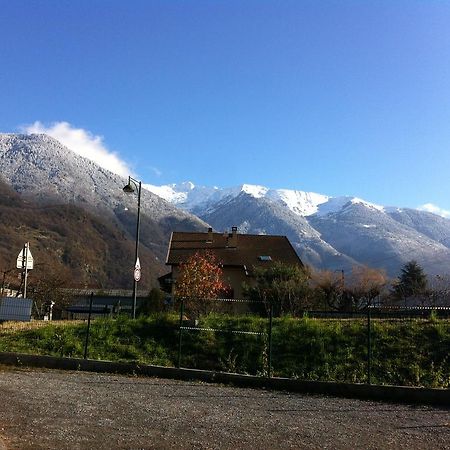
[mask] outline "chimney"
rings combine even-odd
[[[208,229],[207,243],[212,243],[213,241],[213,230],[210,226]]]
[[[227,247],[234,248],[238,247],[237,246],[237,227],[233,226],[235,227],[232,227],[232,234],[231,232],[228,236],[227,243]]]

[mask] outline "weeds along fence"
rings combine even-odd
[[[373,307],[361,312],[304,311],[301,317],[274,317],[274,310],[269,303],[253,301],[229,299],[201,300],[202,308],[192,310],[188,303],[180,302],[176,333],[176,357],[173,353],[174,342],[161,335],[172,324],[152,322],[154,343],[159,349],[156,355],[152,348],[148,348],[160,363],[161,354],[165,354],[169,364],[184,367],[243,373],[264,376],[281,376],[312,380],[325,380],[382,384],[399,384],[450,387],[450,308],[417,308]]]
[[[450,388],[450,307],[386,307],[382,308],[369,308],[366,315],[367,331],[367,351],[368,355],[367,376],[369,382],[379,383],[386,381],[390,384],[404,384],[404,380],[413,385]]]
[[[177,363],[177,367],[189,367],[204,368],[234,372],[241,372],[264,376],[272,376],[272,365],[271,361],[273,308],[269,305],[259,301],[232,299],[214,299],[203,302],[206,306],[203,316],[196,314],[193,318],[185,315],[186,309],[185,301],[180,302]]]
[[[450,307],[371,307],[363,311],[351,312],[323,311],[303,311],[300,317],[275,316],[271,305],[263,302],[224,299],[200,301],[201,308],[196,308],[184,301],[172,306],[164,306],[165,310],[133,320],[130,316],[122,313],[105,317],[95,310],[95,299],[92,295],[85,303],[91,305],[83,320],[19,322],[0,318],[0,351],[13,351],[26,353],[122,361],[136,361],[142,363],[249,374],[266,377],[277,376],[311,380],[422,386],[450,388]]]
[[[195,321],[184,318],[184,305],[180,304],[179,329],[178,366],[213,369],[267,376],[279,376],[309,380],[335,381],[377,384],[415,385],[450,387],[450,307],[419,307],[415,308],[371,307],[359,312],[315,311],[304,311],[301,317],[282,316],[274,317],[272,305],[262,303],[232,300],[214,300],[209,313]],[[223,308],[224,304],[248,306],[230,314],[230,308]],[[213,306],[214,302],[222,303],[221,307]]]

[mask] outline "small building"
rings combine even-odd
[[[89,313],[90,297],[93,294],[92,314],[98,316],[108,316],[122,312],[123,313],[131,314],[133,301],[132,290],[116,289],[105,290],[101,289],[70,289],[66,291],[73,297],[73,302],[65,310],[65,318],[72,319],[86,319]],[[148,296],[148,291],[143,291],[137,290],[136,297],[137,309],[142,303]]]
[[[230,285],[232,298],[243,298],[242,287],[244,282],[251,284],[252,275],[255,267],[269,267],[276,262],[282,262],[286,264],[303,266],[303,264],[286,236],[238,234],[237,227],[233,227],[231,233],[214,233],[211,227],[205,232],[173,232],[170,240],[166,264],[171,266],[171,272],[159,278],[162,289],[167,292],[171,292],[179,274],[179,265],[197,252],[207,250],[213,253],[223,269],[223,281]]]

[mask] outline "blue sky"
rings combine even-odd
[[[438,1],[232,1],[193,1],[34,0],[0,1],[0,132],[57,129],[76,145],[111,153],[121,171],[130,171],[147,183],[160,184],[190,180],[196,184],[226,186],[248,183],[318,192],[329,195],[355,195],[379,204],[415,207],[429,203],[450,212],[450,3]]]

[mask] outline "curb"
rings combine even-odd
[[[188,381],[195,380],[212,383],[230,384],[241,387],[289,391],[293,392],[315,394],[401,403],[437,405],[450,407],[450,389],[411,387],[400,386],[357,384],[322,381],[305,381],[294,379],[273,377],[267,378],[248,375],[192,369],[145,365],[134,363],[126,363],[73,358],[31,355],[7,352],[0,352],[0,363],[8,365],[46,368],[64,370],[81,370],[81,371],[139,375]]]

